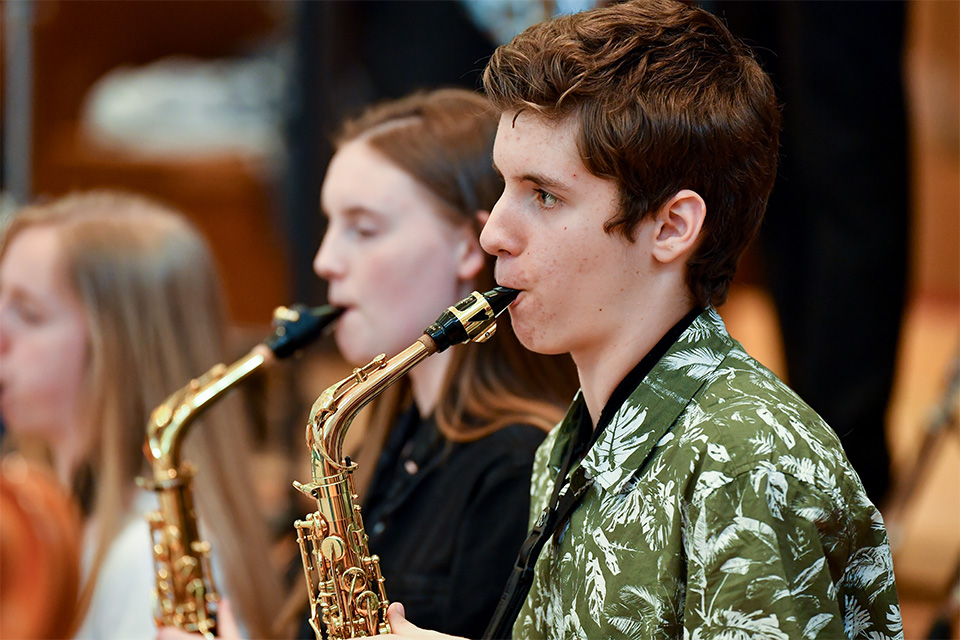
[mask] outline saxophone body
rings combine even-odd
[[[171,626],[210,638],[216,634],[216,612],[219,599],[210,564],[210,544],[200,537],[192,496],[191,481],[195,471],[190,463],[181,459],[182,444],[196,418],[234,387],[270,362],[288,356],[319,335],[342,311],[331,307],[315,309],[281,307],[275,313],[276,332],[239,360],[229,366],[219,364],[171,395],[153,411],[147,425],[144,451],[150,470],[149,477],[137,479],[139,485],[158,494],[158,510],[146,516],[151,532],[155,565],[154,615],[157,626]]]
[[[453,345],[469,341],[484,342],[496,330],[496,318],[515,298],[518,292],[499,287],[485,294],[475,293],[448,310],[412,345],[388,361],[383,354],[325,390],[314,403],[306,430],[306,441],[311,454],[312,480],[307,484],[293,483],[298,490],[316,499],[317,510],[295,523],[310,603],[310,623],[319,640],[325,637],[331,640],[378,635],[391,632],[385,615],[389,604],[377,556],[370,553],[352,476],[356,464],[341,453],[345,435],[354,418],[363,407],[424,359]]]

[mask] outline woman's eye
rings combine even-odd
[[[21,303],[13,305],[13,312],[20,321],[27,325],[35,325],[39,324],[43,321],[43,317],[42,313],[31,305]]]
[[[552,194],[542,189],[534,189],[536,198],[541,207],[546,208],[552,208],[558,204],[559,202],[558,198]]]
[[[359,226],[354,230],[358,237],[363,238],[371,238],[377,235],[378,231],[375,227],[371,226]]]
[[[347,231],[356,238],[364,239],[368,239],[377,235],[379,231],[377,226],[373,224],[356,224],[348,226]]]

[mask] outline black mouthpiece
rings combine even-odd
[[[282,307],[276,310],[275,315],[276,331],[263,342],[280,359],[290,356],[320,336],[324,330],[342,314],[345,309],[328,305],[314,308],[310,308],[302,304],[296,304],[289,308]]]
[[[499,286],[483,294],[484,297],[490,305],[493,311],[494,316],[498,316],[516,299],[520,292],[519,290]]]
[[[475,292],[448,309],[429,327],[424,331],[436,344],[437,352],[441,352],[453,345],[464,343],[479,337],[495,323],[496,317],[500,315],[518,295],[519,291],[502,287],[498,287],[483,294]]]

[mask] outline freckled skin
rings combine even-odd
[[[505,178],[505,191],[491,214],[480,240],[485,250],[496,255],[498,283],[524,290],[510,311],[514,328],[523,345],[542,353],[576,353],[607,349],[611,338],[620,328],[618,323],[636,312],[635,305],[621,294],[626,290],[642,292],[644,276],[651,268],[651,257],[642,241],[631,243],[618,234],[606,234],[603,224],[617,213],[619,198],[615,182],[592,175],[582,165],[575,143],[576,124],[571,121],[553,123],[523,112],[513,123],[513,115],[505,115],[501,120],[494,148],[494,162]],[[532,176],[554,179],[561,187],[552,189],[528,177]],[[541,188],[557,198],[546,207],[536,190]],[[601,319],[586,310],[606,310]]]

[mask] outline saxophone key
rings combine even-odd
[[[321,552],[326,559],[331,562],[335,562],[341,559],[345,555],[346,547],[344,540],[337,536],[327,536],[321,543]]]

